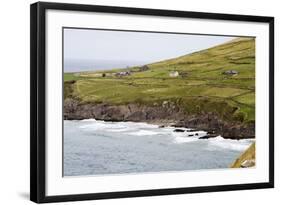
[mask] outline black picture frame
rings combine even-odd
[[[238,190],[268,188],[274,188],[274,18],[272,17],[210,13],[150,9],[89,5],[75,4],[55,3],[39,2],[31,5],[30,10],[30,200],[38,203],[86,200],[108,199],[112,198],[135,197],[161,195],[180,194],[204,192],[212,192]],[[269,106],[268,110],[269,116],[269,181],[261,183],[237,184],[232,184],[228,185],[179,188],[145,190],[117,192],[95,193],[67,195],[51,196],[46,196],[46,134],[45,120],[46,104],[46,100],[45,91],[46,87],[45,76],[46,71],[45,65],[46,61],[45,57],[46,13],[47,9],[75,11],[128,14],[133,15],[143,15],[203,19],[228,20],[254,22],[261,22],[269,24]]]

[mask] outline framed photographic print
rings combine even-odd
[[[274,184],[274,17],[237,15],[150,9],[39,2],[31,5],[31,164],[30,199],[36,203],[160,195],[265,188],[272,188]]]

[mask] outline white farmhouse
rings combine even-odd
[[[170,71],[169,76],[172,77],[178,77],[179,75],[178,71]]]

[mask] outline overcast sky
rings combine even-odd
[[[198,35],[154,33],[138,32],[112,31],[80,29],[64,29],[64,52],[65,72],[87,70],[109,69],[111,66],[112,68],[131,66],[139,64],[145,64],[162,60],[176,57],[214,46],[233,39],[233,37]],[[83,62],[91,62],[90,65],[82,66]],[[81,62],[81,65],[77,64],[77,62]]]

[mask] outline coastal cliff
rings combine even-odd
[[[69,120],[77,120],[93,118],[98,120],[113,121],[123,121],[144,122],[153,123],[165,126],[166,125],[171,125],[177,127],[182,127],[198,129],[207,131],[212,134],[220,135],[225,138],[235,139],[255,138],[254,127],[254,123],[245,124],[240,122],[228,122],[219,118],[215,113],[202,113],[194,115],[189,115],[182,109],[170,103],[164,103],[160,106],[147,106],[134,104],[120,105],[112,105],[101,103],[97,104],[81,103],[76,100],[67,98],[64,103],[64,119]]]

